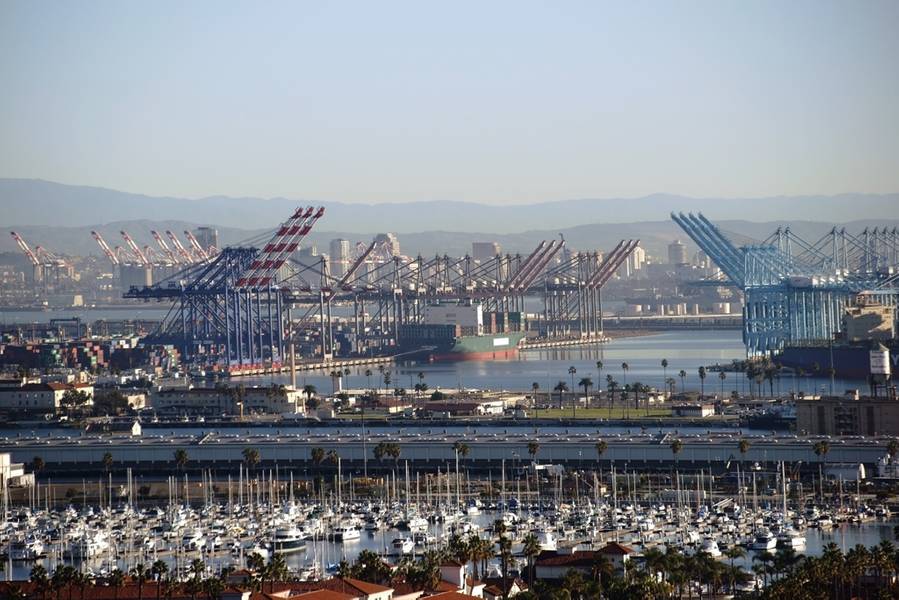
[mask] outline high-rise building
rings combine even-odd
[[[477,261],[486,262],[493,259],[497,255],[501,253],[501,246],[495,242],[472,242],[472,258]]]
[[[400,256],[400,245],[396,234],[388,232],[376,235],[374,241],[380,244],[383,243],[387,248],[391,256]]]
[[[218,239],[218,234],[217,229],[210,227],[199,227],[194,230],[193,234],[204,250],[208,250],[211,247],[219,248]]]
[[[679,265],[689,264],[686,246],[679,240],[675,240],[668,245],[668,264]]]
[[[329,246],[330,256],[330,265],[331,275],[335,277],[341,277],[345,274],[349,267],[350,259],[350,243],[347,239],[331,239]]]

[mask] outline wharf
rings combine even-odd
[[[438,469],[455,462],[454,443],[463,442],[470,450],[464,460],[467,470],[498,470],[504,463],[508,469],[527,469],[533,462],[563,465],[570,468],[608,467],[612,462],[635,469],[661,470],[676,464],[683,470],[706,468],[724,469],[733,461],[770,467],[780,461],[801,465],[802,469],[816,472],[822,459],[814,453],[814,443],[827,438],[790,435],[743,436],[736,432],[707,432],[684,435],[645,432],[602,435],[607,447],[599,458],[594,445],[600,439],[595,431],[571,429],[560,433],[524,431],[489,431],[450,432],[439,428],[418,431],[368,432],[363,440],[361,425],[336,430],[311,428],[294,433],[244,431],[183,434],[173,430],[135,437],[94,435],[0,437],[0,452],[11,452],[13,462],[31,462],[37,455],[45,462],[45,472],[57,475],[81,473],[87,468],[102,469],[104,456],[110,454],[114,469],[132,468],[145,473],[171,471],[175,451],[184,450],[189,458],[188,470],[210,468],[236,471],[244,461],[243,452],[247,448],[258,450],[261,469],[274,467],[325,470],[337,467],[312,462],[312,449],[337,450],[345,469],[360,469],[366,456],[369,471],[387,471],[407,462],[414,469]],[[887,438],[858,438],[829,439],[828,463],[874,465],[886,453]],[[375,460],[373,450],[379,442],[398,443],[401,452],[397,460]],[[745,438],[752,444],[744,454],[739,451],[739,441]],[[677,439],[683,444],[675,455],[670,444]],[[536,455],[529,452],[532,441],[539,445]]]

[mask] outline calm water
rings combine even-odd
[[[685,370],[684,390],[700,390],[699,366],[724,365],[746,357],[740,331],[678,331],[615,340],[608,343],[576,348],[531,350],[521,352],[516,359],[492,361],[469,361],[426,364],[390,365],[391,387],[411,388],[419,381],[418,373],[422,373],[429,389],[468,388],[499,390],[530,390],[533,383],[537,382],[542,392],[551,391],[561,380],[571,387],[573,377],[567,372],[572,365],[577,371],[573,378],[574,386],[584,377],[590,377],[595,387],[599,381],[605,389],[607,375],[611,375],[619,384],[638,382],[658,388],[663,387],[666,372],[661,365],[662,358],[668,360],[667,377],[676,379],[678,390],[682,386],[678,371]],[[775,384],[775,392],[786,394],[793,389],[809,391],[829,385],[829,380],[806,377],[799,381],[786,375]],[[366,378],[364,367],[353,370],[343,386],[353,389],[377,387],[381,378],[377,369],[372,369],[373,375]],[[319,391],[330,393],[334,383],[325,372],[298,372],[298,385],[313,384]],[[724,385],[725,394],[735,389],[748,394],[747,378],[741,374],[727,373]],[[272,382],[288,383],[288,376],[235,378],[247,385],[267,385]],[[709,373],[705,381],[706,393],[720,392],[721,384],[717,373]],[[836,380],[836,390],[859,386],[859,381]],[[596,365],[597,361],[604,363],[601,374]],[[623,371],[622,363],[628,364],[628,372]]]
[[[285,556],[288,567],[298,569],[313,563],[333,565],[344,559],[352,563],[362,550],[370,550],[380,553],[393,554],[392,539],[410,534],[394,530],[383,530],[376,532],[363,531],[360,539],[342,543],[325,541],[307,541],[306,550]],[[812,528],[806,529],[806,548],[799,554],[818,557],[828,543],[834,542],[845,553],[859,543],[869,548],[884,539],[893,539],[893,521],[883,521],[858,525],[846,524],[826,532]],[[27,579],[34,563],[27,562],[7,561],[6,575],[14,579]],[[487,531],[499,514],[485,510],[482,514],[470,519]],[[206,558],[206,563],[214,569],[235,562],[227,553]],[[450,527],[442,524],[431,524],[427,531],[439,539],[448,537]],[[754,551],[748,551],[747,556],[736,563],[748,570],[752,568]],[[102,560],[85,563],[97,572],[103,565]],[[55,566],[46,559],[39,562],[52,571]],[[179,559],[185,564],[197,554],[193,553]],[[175,558],[171,555],[163,558],[173,566]],[[118,561],[118,567],[126,569],[124,561]],[[513,547],[513,552],[518,552],[520,548],[517,542]],[[147,562],[155,559],[151,556]],[[482,532],[482,536],[490,535]]]

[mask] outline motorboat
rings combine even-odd
[[[272,548],[275,553],[286,554],[305,550],[306,546],[303,534],[300,530],[294,527],[276,529],[273,537]]]
[[[758,533],[755,537],[750,547],[753,551],[770,551],[775,549],[777,545],[777,538],[770,532],[764,531]]]
[[[788,527],[781,532],[777,537],[777,546],[785,548],[791,548],[796,549],[805,548],[806,544],[806,539],[801,533],[794,528]]]
[[[353,525],[339,525],[333,529],[332,536],[335,542],[336,541],[346,542],[360,539],[361,535],[359,529]]]
[[[722,554],[717,543],[715,539],[709,538],[705,538],[700,545],[699,552],[706,554],[712,558],[720,558]]]
[[[400,537],[393,540],[391,543],[392,546],[395,551],[400,554],[411,554],[414,550],[414,543],[412,539],[404,537]]]
[[[558,540],[553,532],[548,530],[542,530],[537,533],[537,537],[541,550],[548,551],[556,551]]]

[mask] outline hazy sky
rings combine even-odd
[[[59,1],[0,1],[0,176],[40,178],[154,194],[283,196],[366,202],[453,199],[505,204],[584,197],[633,196],[662,191],[703,197],[899,191],[899,1],[884,1],[532,2],[389,2]]]

